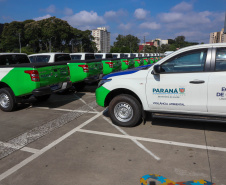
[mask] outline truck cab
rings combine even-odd
[[[43,53],[33,54],[28,56],[32,64],[33,63],[40,63],[44,62],[47,63],[51,63],[63,61],[70,61],[71,59],[70,55],[66,53],[62,53],[58,52],[59,53]]]
[[[71,59],[74,60],[90,60],[95,59],[94,53],[70,53]]]

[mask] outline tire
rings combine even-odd
[[[73,85],[76,91],[82,91],[86,85],[86,83],[84,82],[80,82],[73,84]]]
[[[124,95],[119,95],[114,98],[113,99],[110,103],[109,106],[109,115],[113,123],[116,125],[124,127],[133,127],[139,124],[141,120],[142,111],[142,107],[138,100],[132,96],[127,94],[122,94]],[[124,113],[122,112],[123,110],[124,112]]]
[[[6,87],[1,89],[0,90],[0,108],[1,110],[6,112],[10,112],[14,110],[16,106],[16,102],[14,93],[13,92],[10,88]]]
[[[45,101],[50,98],[51,94],[47,94],[49,95],[37,96],[34,97],[39,101]]]

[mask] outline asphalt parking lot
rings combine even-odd
[[[152,119],[149,113],[146,123],[133,128],[125,128],[114,126],[111,122],[108,116],[107,110],[98,106],[95,102],[95,90],[96,86],[87,86],[83,92],[72,92],[68,94],[54,94],[47,102],[38,102],[32,98],[23,104],[19,106],[18,110],[10,113],[0,112],[0,185],[23,185],[27,184],[38,185],[85,185],[89,184],[98,185],[116,185],[140,184],[140,178],[145,175],[150,174],[158,174],[176,182],[202,179],[213,182],[218,185],[222,185],[226,184],[225,180],[226,162],[226,124],[184,121],[160,119]]]

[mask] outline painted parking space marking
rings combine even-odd
[[[217,147],[202,145],[193,144],[178,142],[163,140],[147,138],[134,136],[126,135],[117,134],[105,132],[95,131],[83,129],[81,129],[77,132],[80,132],[92,134],[107,136],[121,138],[134,140],[143,141],[154,143],[163,144],[171,145],[185,147],[201,149],[207,150],[206,149],[214,151],[225,152],[226,152],[226,148]]]
[[[4,148],[14,149],[23,151],[31,153],[37,153],[39,150],[33,148],[27,147],[25,147],[21,148],[19,144],[19,146],[13,145],[9,143],[1,142],[0,140],[0,145],[4,146]]]
[[[40,150],[28,147],[24,147],[19,150],[27,152],[31,153],[35,153],[34,154],[39,152]]]
[[[78,110],[64,109],[56,108],[42,107],[32,107],[35,108],[49,110],[63,111],[68,112],[74,112],[89,113],[96,114],[100,112],[94,111],[88,111]]]
[[[131,138],[131,142],[132,140],[136,145],[142,149],[154,158],[154,159],[159,160],[160,160],[160,158],[154,154],[154,153],[149,150],[142,144],[140,142],[133,138]],[[102,116],[102,118],[112,125],[114,127],[120,132],[124,135],[127,136],[129,136],[126,132],[119,127],[115,125],[110,121],[112,120],[110,120],[104,116]],[[84,104],[88,105],[82,98],[78,99],[84,103]],[[91,108],[95,111],[98,111],[94,108]],[[74,96],[78,97],[80,96],[76,95]],[[105,110],[106,112],[106,109]]]
[[[42,149],[38,151],[34,154],[24,160],[18,164],[1,174],[0,175],[0,181],[1,181],[9,176],[23,167],[49,150],[66,139],[73,134],[77,132],[77,131],[85,126],[96,119],[96,118],[100,117],[103,113],[104,112],[101,112],[97,114],[81,124],[65,134],[59,138],[48,145]]]
[[[136,139],[132,137],[119,127],[115,125],[107,118],[103,116],[104,119],[114,127],[120,132],[124,135],[131,139],[134,143],[150,155],[155,159],[159,161],[160,159],[159,157],[154,154],[154,153],[149,150],[142,144]]]
[[[85,105],[79,108],[82,112],[69,112],[62,115],[57,118],[42,125],[34,128],[6,142],[12,146],[10,147],[8,147],[1,143],[0,144],[0,159],[5,157],[13,152],[22,148],[32,142],[40,138],[56,129],[61,127],[66,124],[81,116],[87,112],[89,111],[93,111],[92,107],[93,108],[95,108],[97,105],[95,100],[87,105]]]

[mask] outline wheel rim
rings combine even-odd
[[[121,102],[117,104],[114,109],[114,114],[117,119],[122,122],[127,122],[131,120],[133,116],[133,110],[131,106],[127,103],[123,102]]]
[[[0,105],[4,108],[8,108],[10,104],[10,101],[8,95],[4,93],[3,93],[1,94],[0,95]]]

